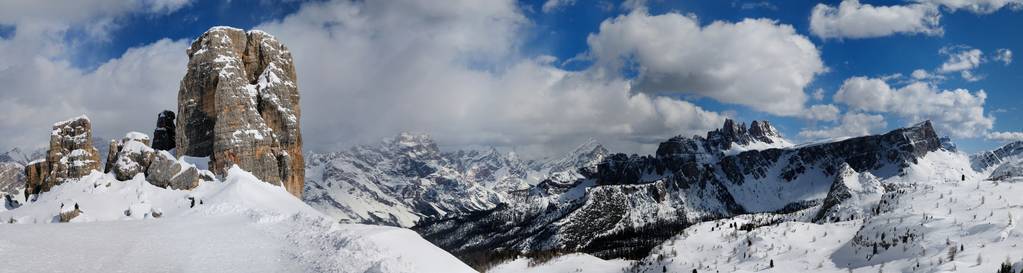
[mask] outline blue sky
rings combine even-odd
[[[0,120],[0,130],[9,137],[0,147],[42,145],[48,124],[83,112],[98,120],[96,136],[111,138],[132,130],[150,132],[158,110],[175,108],[177,84],[184,72],[184,47],[209,27],[218,25],[267,29],[295,51],[303,102],[303,123],[309,150],[327,150],[368,142],[406,130],[428,132],[445,146],[497,145],[542,152],[595,138],[623,151],[649,152],[658,140],[677,134],[694,134],[716,127],[723,118],[771,120],[789,138],[797,141],[878,133],[925,119],[935,119],[941,134],[952,135],[962,150],[971,152],[997,147],[1006,141],[1023,139],[1023,122],[1017,113],[1023,74],[1006,52],[1017,52],[1023,41],[1019,0],[824,1],[551,1],[425,1],[359,2],[337,1],[151,1],[91,0],[72,13],[51,4],[26,2],[0,5],[0,49],[15,53],[0,67],[0,79],[12,82],[0,102],[7,109],[28,109]],[[685,75],[708,75],[722,70],[739,69],[741,78],[689,79]],[[899,20],[863,20],[887,12],[902,12]],[[888,98],[884,106],[872,105],[870,96],[880,94]],[[779,66],[779,70],[743,68],[765,63]],[[64,99],[64,106],[37,98],[42,95]],[[741,31],[770,32],[749,39]],[[141,98],[118,104],[111,101],[128,96]],[[49,75],[76,75],[58,80],[45,78]],[[757,80],[774,93],[760,93]],[[821,110],[819,115],[804,114],[812,109]],[[652,36],[643,36],[648,29],[657,29]]]

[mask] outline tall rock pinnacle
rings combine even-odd
[[[99,151],[92,144],[91,120],[84,115],[67,120],[55,123],[51,132],[49,146],[45,159],[31,162],[25,166],[26,182],[25,197],[30,195],[48,191],[53,187],[69,180],[77,179],[87,175],[94,170],[101,170]]]
[[[299,97],[293,60],[288,49],[271,35],[257,30],[247,31],[226,27],[213,27],[196,40],[187,51],[189,57],[188,70],[182,81],[178,96],[178,113],[175,139],[178,156],[210,157],[210,170],[222,175],[231,165],[236,164],[267,182],[284,186],[293,195],[301,197],[304,181],[304,164],[300,126]]]

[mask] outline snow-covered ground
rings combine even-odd
[[[205,182],[192,191],[164,189],[150,185],[141,175],[129,181],[116,181],[111,175],[94,172],[78,181],[59,185],[17,209],[0,212],[0,257],[9,262],[0,265],[0,272],[457,272],[475,272],[451,255],[423,240],[418,234],[406,229],[378,226],[337,224],[277,186],[262,182],[243,170],[231,168],[223,181]],[[82,213],[67,223],[56,223],[60,212],[73,211],[76,204]]]
[[[530,264],[531,260],[527,258],[519,258],[492,268],[487,271],[487,273],[558,273],[562,272],[613,273],[622,272],[634,263],[626,260],[605,260],[586,254],[567,254],[543,263]]]

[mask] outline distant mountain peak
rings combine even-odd
[[[767,121],[761,120],[753,121],[748,128],[745,123],[739,123],[731,119],[726,119],[722,127],[708,132],[705,138],[700,136],[687,137],[677,136],[661,143],[657,150],[656,155],[660,157],[680,156],[702,162],[710,162],[724,155],[729,155],[751,150],[762,150],[774,148],[784,148],[793,147],[792,143],[782,137],[780,133]]]

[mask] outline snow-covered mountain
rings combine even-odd
[[[971,165],[974,170],[979,171],[984,171],[1002,164],[1003,163],[1017,159],[1023,158],[1023,141],[1015,141],[1007,144],[995,150],[981,152],[970,156]]]
[[[1,211],[0,253],[6,261],[1,272],[57,272],[72,269],[78,272],[420,272],[475,272],[451,255],[430,244],[410,230],[391,227],[339,224],[294,197],[282,187],[260,181],[252,174],[235,167],[230,169],[223,180],[207,182],[192,190],[175,190],[156,187],[139,175],[129,181],[117,181],[113,175],[94,171],[81,179],[60,184],[13,210]],[[70,218],[71,225],[55,223]]]
[[[535,194],[536,205],[511,206],[457,218],[428,222],[416,228],[427,238],[479,268],[491,267],[492,272],[941,272],[999,272],[1023,270],[1023,233],[1016,218],[1023,213],[1016,196],[1023,194],[1023,163],[1016,157],[1017,142],[987,153],[970,156],[955,150],[949,141],[938,138],[928,122],[884,134],[787,148],[752,151],[716,157],[704,147],[691,145],[676,154],[662,153],[655,157],[627,157],[614,154],[599,166],[598,175],[578,181],[570,188],[549,195]],[[695,214],[700,210],[713,213],[718,204],[734,204],[734,211],[720,210],[721,214]],[[992,165],[975,170],[977,159],[994,154],[999,161],[985,160]],[[673,148],[687,142],[673,140],[661,145]],[[793,202],[778,208],[780,199]],[[649,243],[648,252],[635,250]]]
[[[767,134],[770,123],[758,122],[750,129],[729,121],[723,128],[708,133],[708,137],[675,137],[661,144],[655,156],[610,155],[598,165],[596,172],[568,184],[562,183],[556,187],[547,187],[542,183],[529,192],[528,202],[465,215],[425,221],[415,228],[428,239],[472,264],[482,267],[500,257],[524,254],[541,256],[545,253],[584,252],[603,258],[643,258],[656,246],[676,235],[677,231],[698,223],[750,214],[802,212],[809,222],[831,193],[830,212],[822,214],[848,218],[857,211],[838,208],[849,202],[864,202],[877,199],[877,184],[871,181],[898,176],[925,155],[942,149],[942,144],[928,121],[881,135],[868,136],[812,145],[792,146],[775,134]],[[758,149],[758,145],[776,144],[781,148]],[[737,152],[736,146],[751,148]],[[780,219],[763,222],[767,225]]]
[[[581,177],[580,168],[592,168],[607,155],[607,149],[592,141],[579,146],[575,151],[563,157],[537,161],[519,159],[514,153],[503,153],[494,148],[477,150],[440,151],[435,142],[424,134],[403,133],[395,137],[382,140],[379,144],[353,147],[349,150],[325,154],[309,154],[306,163],[306,188],[303,199],[314,207],[343,222],[378,224],[411,227],[424,218],[440,218],[448,216],[489,210],[510,202],[540,182],[553,180],[574,180]]]

